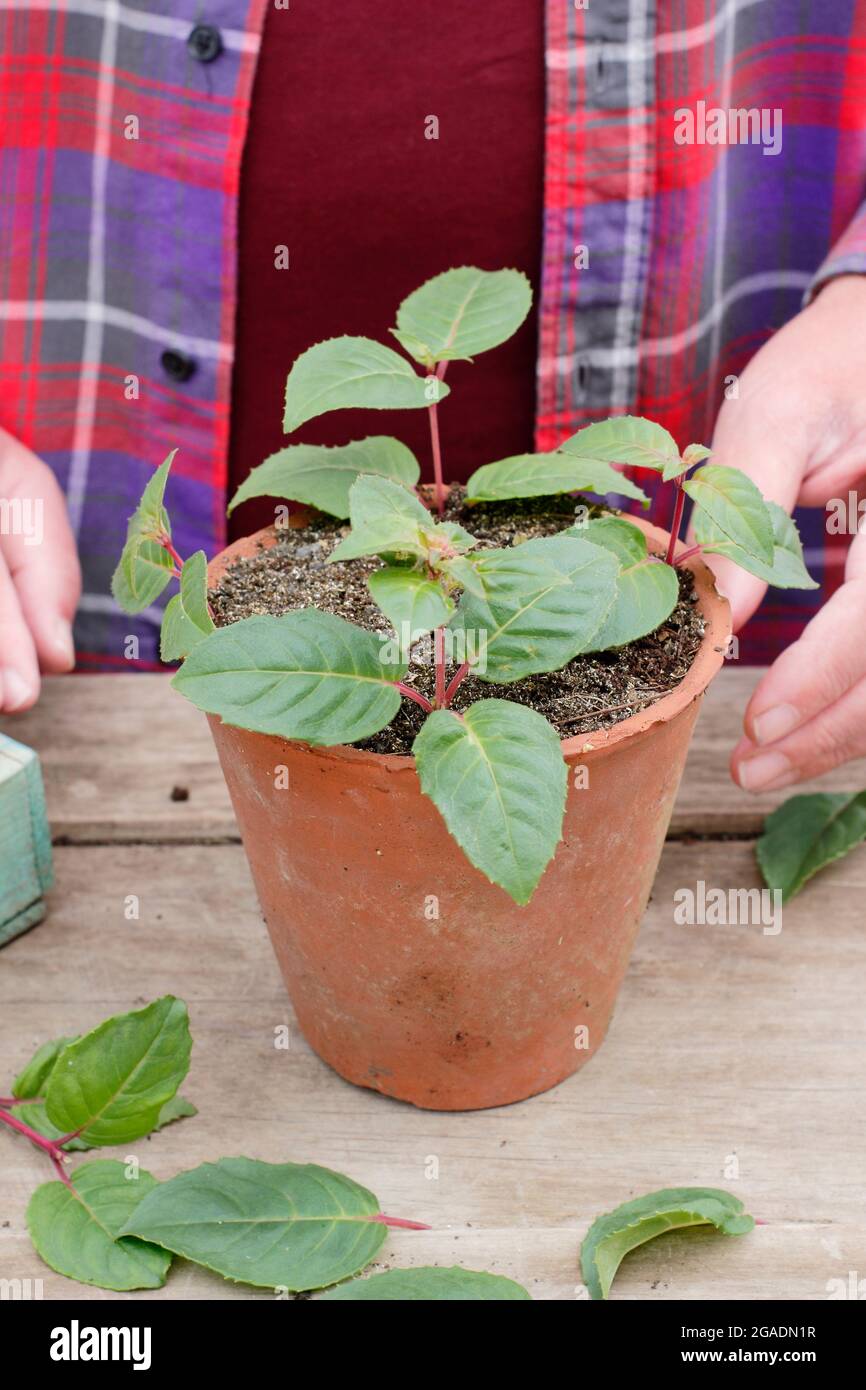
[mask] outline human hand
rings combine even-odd
[[[763,495],[791,511],[795,504],[823,507],[833,497],[847,498],[866,474],[866,277],[844,276],[828,283],[814,300],[760,349],[739,379],[739,398],[726,400],[719,414],[713,442],[713,462],[739,467],[756,483]],[[744,734],[731,757],[732,776],[746,791],[770,791],[821,774],[848,760],[866,755],[866,528],[861,527],[848,552],[843,584],[807,626],[801,637],[780,655],[761,680],[746,707]],[[735,631],[754,613],[768,586],[718,555],[705,558],[716,574],[719,589],[731,600]]]
[[[70,670],[75,661],[71,623],[80,594],[81,577],[74,539],[68,523],[64,496],[51,470],[24,445],[0,428],[0,711],[7,713],[28,709],[38,699],[41,672],[58,673]]]

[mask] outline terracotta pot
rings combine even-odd
[[[695,557],[689,561],[707,628],[695,662],[682,684],[656,704],[609,729],[563,741],[571,776],[562,841],[531,902],[522,909],[467,862],[431,801],[422,796],[412,757],[369,753],[348,746],[318,748],[232,728],[208,716],[270,935],[300,1027],[316,1052],[347,1080],[422,1107],[443,1110],[483,1108],[515,1102],[552,1087],[586,1063],[603,1040],[653,882],[703,692],[721,664],[730,633],[728,604],[715,592],[710,571]],[[209,581],[214,584],[229,562],[275,540],[267,530],[232,545],[210,564]],[[288,770],[288,788],[274,787],[280,767]],[[663,532],[643,525],[654,542],[667,543]]]

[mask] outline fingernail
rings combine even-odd
[[[2,671],[2,698],[3,708],[10,712],[16,711],[30,700],[32,693],[32,687],[16,670],[9,668]]]
[[[753,740],[760,745],[765,745],[776,741],[785,736],[799,726],[802,720],[799,710],[791,704],[783,703],[765,711],[752,720]]]
[[[773,790],[783,787],[796,779],[796,774],[787,756],[778,751],[774,751],[755,756],[740,763],[738,770],[740,784],[746,791]]]
[[[75,651],[71,625],[68,621],[62,618],[57,618],[54,629],[54,646],[59,659],[63,661],[69,670],[75,665]]]

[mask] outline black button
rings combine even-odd
[[[209,63],[215,60],[221,53],[223,49],[223,43],[219,29],[209,24],[197,24],[188,35],[187,48],[194,58],[203,63]]]
[[[161,355],[160,362],[167,375],[173,380],[180,383],[188,381],[194,374],[197,365],[195,359],[181,352],[171,349],[166,349]]]

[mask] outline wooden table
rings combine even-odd
[[[759,927],[682,927],[673,921],[673,893],[700,880],[717,887],[759,887],[752,842],[779,796],[750,799],[729,781],[726,762],[755,672],[725,669],[707,696],[651,902],[608,1040],[588,1068],[547,1094],[501,1110],[455,1115],[417,1110],[344,1083],[313,1054],[296,1029],[269,945],[204,718],[155,676],[90,676],[48,681],[40,707],[2,727],[41,752],[54,837],[57,880],[46,922],[0,952],[0,1091],[40,1041],[87,1030],[104,1017],[173,991],[189,1003],[195,1042],[191,1072],[184,1089],[201,1113],[131,1147],[160,1180],[206,1160],[241,1153],[272,1161],[312,1161],[343,1170],[375,1191],[387,1212],[429,1222],[430,1232],[391,1231],[380,1265],[457,1264],[511,1275],[540,1299],[580,1298],[579,1242],[594,1216],[655,1187],[696,1184],[729,1187],[767,1224],[736,1241],[701,1231],[670,1234],[634,1253],[620,1271],[613,1297],[630,1299],[825,1299],[828,1280],[866,1277],[864,1077],[866,1073],[866,847],[827,870],[786,909],[780,935],[763,935]],[[42,1265],[30,1245],[23,1216],[32,1188],[52,1176],[43,1155],[5,1130],[0,1137],[0,1277],[43,1278],[45,1298],[259,1298],[271,1295],[227,1283],[179,1260],[162,1291],[118,1296],[68,1282]],[[822,780],[826,789],[866,787],[866,765],[860,763]],[[125,920],[124,899],[140,896],[140,921]],[[275,1028],[291,1027],[290,1050],[274,1049]],[[188,801],[171,799],[174,787],[188,789]]]

